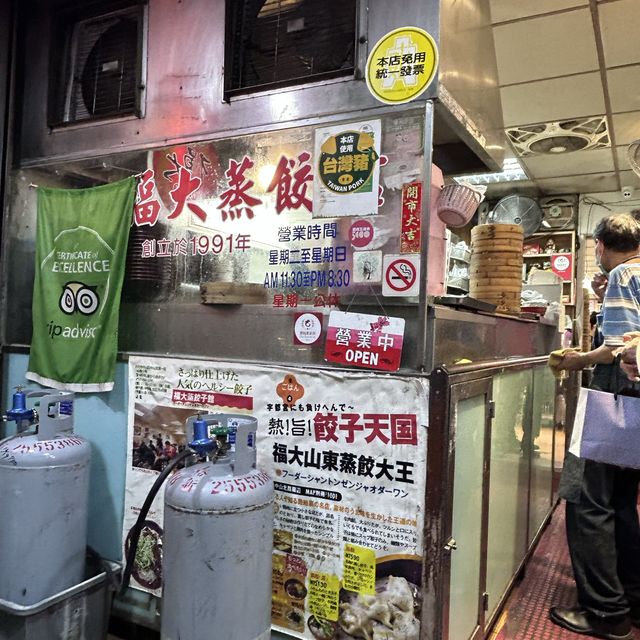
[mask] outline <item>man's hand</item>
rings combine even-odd
[[[608,282],[608,279],[606,275],[602,273],[596,273],[593,277],[591,281],[591,287],[596,297],[600,303],[602,303],[605,293]]]
[[[623,335],[626,345],[616,350],[616,354],[621,356],[620,366],[628,378],[630,380],[635,382],[640,380],[637,357],[637,348],[640,343],[640,332],[630,332]]]
[[[569,351],[564,355],[562,360],[557,368],[561,370],[580,370],[586,367],[589,364],[585,361],[584,354],[579,352],[573,351]]]

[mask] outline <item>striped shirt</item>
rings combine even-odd
[[[624,263],[614,268],[610,273],[602,308],[602,322],[601,326],[605,345],[614,348],[623,345],[623,334],[632,331],[640,331],[640,263]]]

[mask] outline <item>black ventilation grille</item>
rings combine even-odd
[[[141,83],[141,57],[142,13],[139,7],[134,6],[126,10],[76,21],[66,26],[66,46],[67,58],[64,62],[63,86],[59,87],[57,103],[54,107],[53,124],[74,123],[93,119],[135,114],[139,115]]]
[[[227,0],[227,63],[225,67],[228,71],[225,81],[227,95],[245,93],[249,89],[290,84],[330,77],[353,74],[354,68],[356,33],[357,0]]]

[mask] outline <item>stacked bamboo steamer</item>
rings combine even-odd
[[[499,313],[518,314],[520,310],[522,283],[523,251],[523,231],[521,226],[516,224],[487,224],[474,227],[471,232],[470,297],[495,304]]]

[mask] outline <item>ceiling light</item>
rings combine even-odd
[[[520,181],[529,179],[527,175],[517,159],[513,158],[507,158],[503,164],[503,170],[500,172],[459,176],[452,178],[458,183],[465,183],[473,185],[490,184]]]

